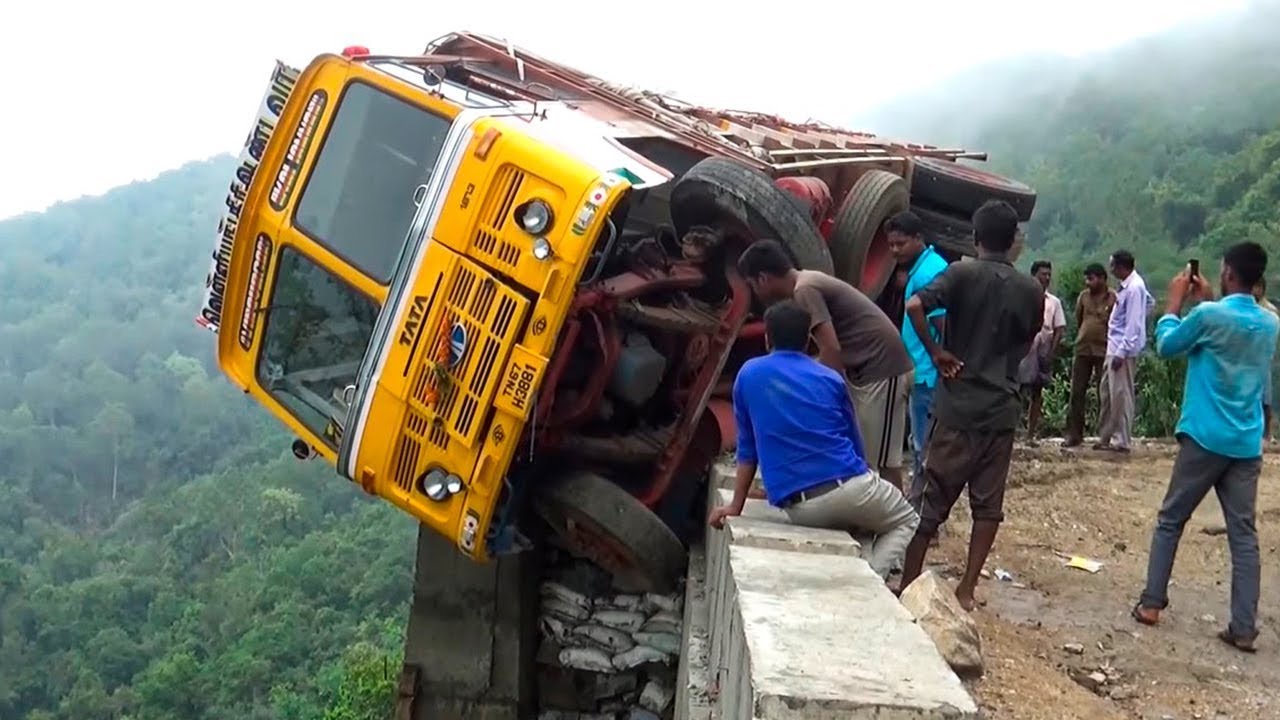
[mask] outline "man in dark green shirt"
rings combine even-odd
[[[1021,410],[1017,369],[1043,322],[1044,290],[1032,277],[1016,270],[1006,257],[1018,231],[1017,213],[1004,201],[988,201],[974,213],[973,224],[979,255],[976,262],[955,263],[906,301],[906,313],[943,379],[935,389],[934,422],[924,462],[925,486],[917,508],[922,519],[906,556],[901,587],[905,588],[921,573],[928,545],[967,485],[973,519],[967,567],[955,593],[963,608],[973,609],[975,587],[1003,517],[1003,497]],[[940,345],[927,330],[927,315],[937,309],[946,310],[947,334]]]

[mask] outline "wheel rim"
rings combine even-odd
[[[888,241],[888,234],[879,228],[873,236],[866,253],[859,280],[859,287],[865,294],[872,295],[877,294],[882,288],[894,265],[894,259]]]

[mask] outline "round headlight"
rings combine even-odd
[[[460,493],[463,489],[463,482],[461,478],[454,474],[452,474],[447,477],[445,484],[445,488],[449,495],[454,495]]]
[[[544,201],[536,199],[531,201],[522,207],[518,220],[523,230],[532,235],[541,235],[549,228],[552,220],[552,210]]]
[[[533,241],[531,250],[534,257],[540,261],[544,261],[550,258],[553,254],[551,244],[543,237],[538,237]]]
[[[449,497],[447,474],[442,470],[438,468],[433,468],[422,477],[420,484],[422,492],[430,499],[437,502],[445,500]]]

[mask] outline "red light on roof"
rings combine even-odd
[[[364,46],[354,45],[343,48],[342,55],[345,57],[353,59],[355,58],[368,56],[371,54],[368,48]]]

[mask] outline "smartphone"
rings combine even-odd
[[[1192,278],[1197,278],[1199,275],[1199,263],[1198,259],[1190,259],[1188,263],[1189,267],[1189,276]]]

